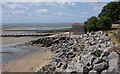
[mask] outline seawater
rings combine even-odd
[[[39,29],[44,30],[57,30],[67,28],[71,28],[72,26],[72,24],[67,24],[69,23],[65,24],[64,23],[62,24],[58,24],[60,23],[56,24],[2,24],[2,29],[8,29],[18,27],[24,27],[24,29],[29,30],[35,30]]]

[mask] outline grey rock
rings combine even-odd
[[[101,55],[101,57],[109,57],[107,56],[111,53],[107,51],[105,53],[104,51]]]
[[[102,74],[106,74],[111,73],[107,71],[109,70],[104,70],[100,73]]]
[[[89,64],[92,65],[96,58],[95,56],[91,56]]]
[[[47,71],[49,67],[48,66],[44,66],[41,68],[45,71]]]
[[[59,62],[57,66],[57,68],[60,68],[63,64],[60,62]]]
[[[97,71],[97,72],[101,72],[106,69],[108,69],[109,65],[107,63],[103,62],[104,63],[95,64],[93,65],[93,69]]]
[[[89,70],[90,71],[88,67],[86,66],[83,67],[83,72],[84,74],[88,74]]]
[[[55,71],[56,67],[53,66],[49,68],[51,71]]]
[[[93,64],[98,64],[103,62],[105,60],[98,58],[94,60]]]
[[[108,57],[110,58],[108,59],[112,59],[118,57],[120,56],[118,55],[117,52],[112,51]]]
[[[56,72],[63,72],[64,69],[60,68],[56,68],[55,71]]]
[[[120,71],[119,64],[120,66],[119,61],[120,63],[119,58],[120,57],[115,57],[117,58],[111,58],[113,59],[109,60],[108,64],[109,63],[108,73],[109,72],[119,72]]]
[[[67,67],[67,63],[62,63],[64,64],[60,67],[63,69],[66,69]]]
[[[109,52],[111,53],[107,56],[102,58],[106,61],[109,62],[110,59],[111,61],[111,59],[119,57],[120,56],[116,53],[118,52],[111,51],[113,52]]]
[[[91,70],[91,72],[90,70],[88,74],[98,74],[97,71],[93,70]]]

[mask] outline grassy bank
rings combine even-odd
[[[119,49],[117,50],[120,54],[120,45],[119,38],[117,37],[112,33],[110,32],[113,32],[118,35],[120,35],[119,31],[117,30],[112,30],[104,32],[109,35],[107,36],[111,38],[111,39],[115,44],[115,46]]]

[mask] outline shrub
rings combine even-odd
[[[94,54],[96,57],[100,57],[102,52],[103,51],[97,50],[94,52]]]
[[[99,18],[99,19],[96,24],[96,28],[99,30],[107,30],[111,29],[112,23],[111,24],[111,19],[108,17],[104,17],[106,16]]]
[[[96,28],[96,23],[98,20],[98,18],[94,16],[92,16],[92,17],[88,19],[85,23],[86,24],[85,27],[88,32],[94,31],[98,30]]]

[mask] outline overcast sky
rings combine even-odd
[[[74,23],[79,22],[77,23],[82,23],[88,18],[92,16],[97,16],[100,12],[103,7],[104,6],[109,2],[84,2],[86,3],[80,2],[17,2],[19,3],[11,2],[6,2],[2,4],[2,22],[5,23]]]

